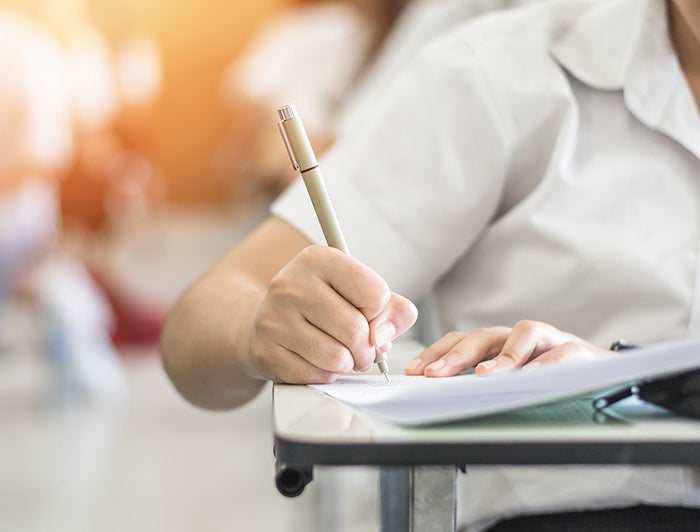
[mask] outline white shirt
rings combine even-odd
[[[371,113],[375,101],[386,90],[387,86],[423,45],[469,19],[492,11],[541,2],[541,0],[410,0],[401,11],[373,59],[364,71],[343,102],[342,113],[339,124],[341,131],[354,128],[362,119],[364,109]]]
[[[352,254],[379,272],[394,290],[417,300],[431,293],[440,333],[489,325],[512,324],[523,318],[544,320],[604,346],[622,335],[637,344],[700,334],[698,259],[700,236],[700,116],[669,41],[663,0],[613,0],[604,2],[555,2],[488,16],[460,28],[426,48],[376,104],[363,126],[342,137],[321,163]],[[498,516],[567,509],[647,503],[700,505],[700,479],[691,469],[600,467],[574,468],[473,468],[459,480],[466,493],[458,508],[460,523],[478,527]],[[291,222],[315,242],[324,242],[302,184],[295,182],[273,206],[273,213]]]

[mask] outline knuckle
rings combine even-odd
[[[268,294],[273,298],[283,298],[290,293],[290,284],[287,280],[287,277],[284,272],[280,271],[270,280],[268,287]]]
[[[307,352],[311,355],[309,359],[314,360],[316,365],[320,366],[319,370],[337,373],[341,373],[349,369],[349,360],[351,360],[350,352],[346,347],[339,343],[326,337],[315,336],[307,339]]]
[[[502,351],[497,354],[498,360],[507,360],[513,363],[519,363],[524,360],[527,356],[520,353],[513,352],[513,351],[508,350],[506,351]]]
[[[360,371],[368,369],[372,364],[375,358],[375,354],[373,349],[356,349],[352,351],[354,363],[354,369]]]
[[[335,373],[343,373],[351,369],[348,361],[352,359],[349,350],[343,346],[337,345],[326,350],[324,358],[325,361],[324,366],[327,371]]]
[[[387,305],[391,297],[391,293],[387,285],[378,285],[362,299],[364,299],[361,305],[364,314],[370,319],[372,319],[380,315]],[[363,286],[371,286],[368,282]]]
[[[361,314],[357,313],[349,320],[346,328],[347,336],[344,343],[350,348],[369,343],[369,325],[366,319]]]
[[[273,302],[267,301],[262,304],[255,317],[253,323],[253,338],[266,339],[274,338],[280,335],[288,325],[289,320],[284,314],[280,312],[280,307]]]
[[[395,322],[398,330],[403,331],[407,330],[416,322],[418,315],[418,308],[409,300],[400,295],[395,298],[397,303],[392,318]]]
[[[502,352],[498,354],[499,361],[500,360],[507,360],[513,363],[518,363],[522,361],[524,357],[519,356],[511,352]]]
[[[471,331],[468,335],[473,337],[478,338],[490,338],[493,333],[493,329],[489,327],[480,327]],[[467,335],[466,333],[461,333],[462,338],[466,337]]]
[[[309,335],[302,343],[305,347],[306,352],[313,358],[322,360],[327,358],[329,352],[331,352],[333,345],[329,346],[326,339],[317,335]]]
[[[320,369],[312,366],[307,367],[302,369],[288,382],[296,384],[328,384],[333,382],[337,378],[337,374],[332,372]]]
[[[535,321],[531,320],[520,320],[513,326],[513,330],[521,334],[529,335],[537,331],[539,327],[539,323]]]
[[[330,384],[334,382],[337,378],[339,374],[321,370],[314,373],[313,379],[308,382],[313,382],[317,384]]]
[[[312,244],[312,245],[306,247],[300,254],[303,260],[313,262],[319,264],[326,264],[330,261],[334,261],[339,258],[348,257],[339,250],[327,245]]]
[[[310,259],[314,260],[314,259],[322,257],[324,253],[325,246],[321,246],[317,244],[313,244],[306,247],[298,254],[301,259]]]
[[[458,346],[455,346],[449,351],[440,357],[438,360],[444,360],[446,364],[450,365],[460,361],[463,355]]]
[[[376,294],[377,304],[383,309],[389,302],[391,298],[392,293],[386,281],[377,275],[378,283]]]
[[[364,305],[367,308],[371,308],[378,313],[385,308],[391,299],[392,293],[386,281],[376,272],[364,264],[354,259],[349,264],[350,274],[354,278],[358,295],[367,300]]]
[[[279,291],[284,287],[285,279],[285,275],[283,270],[278,271],[270,280],[268,284],[268,293],[275,293]]]
[[[459,341],[465,334],[464,332],[456,331],[457,330],[452,330],[445,334],[444,337],[445,338],[452,341]],[[474,332],[480,331],[482,329],[476,329]]]
[[[276,275],[270,282],[267,293],[267,298],[271,304],[269,306],[275,309],[279,309],[281,305],[299,304],[299,302],[303,302],[308,300],[308,286],[296,280],[290,282],[284,275]]]
[[[561,351],[567,355],[576,354],[582,353],[586,351],[583,345],[579,342],[573,340],[564,341],[560,346]]]

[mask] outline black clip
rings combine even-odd
[[[595,398],[593,402],[593,408],[598,412],[631,396],[638,396],[639,390],[638,385],[634,384],[608,394]]]

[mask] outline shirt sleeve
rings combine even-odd
[[[329,192],[352,254],[378,272],[394,290],[414,299],[420,298],[472,245],[497,211],[507,171],[509,151],[505,124],[478,63],[467,42],[456,33],[432,44],[419,54],[376,103],[373,109],[364,109],[360,125],[345,134],[321,161]],[[290,223],[316,243],[325,243],[302,183],[299,179],[272,205],[272,213]]]

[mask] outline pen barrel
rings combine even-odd
[[[375,351],[375,356],[374,363],[380,365],[380,370],[381,368],[383,373],[387,370],[383,370],[382,365],[386,366],[387,356],[386,352],[383,352]]]
[[[318,163],[300,117],[294,116],[293,118],[287,119],[280,122],[281,126],[284,130],[289,147],[301,172],[303,172],[318,165]]]
[[[316,158],[302,122],[292,104],[278,108],[279,126],[293,166],[300,172],[325,238],[328,245],[348,254],[350,253],[327,190]],[[376,353],[376,362],[388,381],[388,366],[386,360],[386,353]]]
[[[334,210],[327,190],[324,183],[320,169],[317,166],[301,174],[316,213],[327,244],[349,255],[349,249],[342,232],[340,226],[337,216]]]

